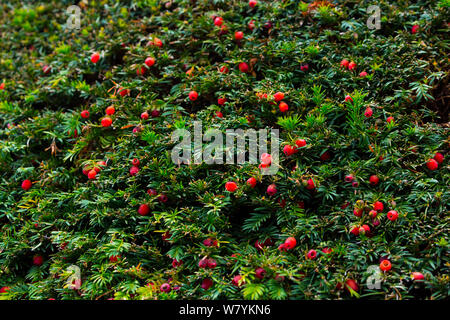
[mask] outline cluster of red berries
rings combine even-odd
[[[442,164],[444,160],[444,156],[440,153],[438,151],[433,158],[428,160],[426,164],[428,169],[432,171],[437,170],[439,166],[439,164]]]
[[[278,248],[281,251],[286,251],[291,250],[296,247],[297,242],[295,238],[293,237],[288,237],[285,241],[285,242],[281,244]]]
[[[92,180],[96,179],[96,175],[105,167],[107,166],[106,162],[104,161],[98,161],[95,165],[89,164],[85,165],[82,170],[83,174],[87,176],[90,180]]]

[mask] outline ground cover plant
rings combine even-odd
[[[449,292],[449,162],[449,1],[269,1],[144,0],[50,1],[1,1],[0,10],[0,299],[445,299]],[[280,134],[280,167],[275,175],[262,175],[266,163],[222,164],[176,164],[171,160],[172,132],[176,129],[193,130],[194,121],[201,121],[204,129],[278,129]],[[373,26],[378,18],[370,6],[378,6],[379,28]]]

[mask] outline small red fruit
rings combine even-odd
[[[106,108],[105,113],[108,115],[113,115],[115,113],[115,109],[114,106],[110,106]]]
[[[379,179],[378,176],[374,175],[372,175],[371,177],[370,175],[369,181],[370,185],[374,186],[378,184],[379,183]]]
[[[91,62],[95,64],[99,61],[100,57],[100,54],[97,52],[96,52],[92,54],[91,57]]]
[[[147,120],[149,117],[149,115],[147,111],[146,111],[142,113],[141,114],[141,119],[143,120]]]
[[[236,31],[235,34],[235,40],[237,40],[238,41],[243,39],[244,35],[245,34],[241,31]]]
[[[88,174],[88,178],[92,180],[96,178],[97,172],[95,169],[93,169],[89,171]]]
[[[295,152],[294,148],[290,145],[285,145],[283,149],[284,154],[288,157],[294,154]]]
[[[276,186],[275,184],[270,184],[272,185],[269,185],[266,191],[269,196],[271,196],[275,195],[277,191]]]
[[[351,61],[348,65],[348,69],[351,70],[355,69],[357,65],[356,64],[355,62]]]
[[[257,5],[257,1],[255,0],[249,0],[249,5],[252,9],[253,8]]]
[[[165,283],[160,286],[160,291],[162,292],[169,293],[171,291],[171,287],[169,283]]]
[[[389,117],[385,120],[389,123],[393,122],[394,120],[395,119],[391,116]]]
[[[279,105],[279,110],[284,113],[285,112],[287,112],[289,108],[288,104],[284,102],[281,102]]]
[[[353,102],[353,100],[351,96],[350,95],[346,95],[345,100],[345,102],[349,102],[347,101]]]
[[[391,221],[393,221],[397,220],[399,215],[398,216],[398,212],[394,210],[390,210],[387,214],[387,218]]]
[[[132,161],[132,165],[135,166],[139,166],[140,162],[140,160],[136,158],[135,157]]]
[[[221,26],[223,23],[224,22],[222,17],[216,17],[214,20],[214,25],[219,26]]]
[[[424,279],[424,275],[422,273],[418,272],[413,272],[412,275],[413,280],[416,281],[423,281]]]
[[[145,59],[145,63],[147,66],[148,67],[152,67],[155,63],[156,59],[155,61],[155,58],[151,57],[149,57]]]
[[[438,162],[434,159],[429,159],[426,164],[429,170],[433,171],[437,169],[438,169]]]
[[[207,259],[207,264],[208,268],[212,269],[216,267],[217,267],[217,261],[215,259],[209,258],[211,259]]]
[[[189,95],[189,99],[192,101],[193,101],[197,100],[198,96],[198,93],[195,91],[190,91]]]
[[[313,179],[311,178],[307,181],[307,186],[305,187],[309,190],[314,190],[315,188],[315,184]]]
[[[413,34],[417,33],[419,29],[419,25],[413,25],[411,29],[411,33]]]
[[[295,141],[295,143],[299,149],[300,148],[306,146],[306,141],[303,139],[299,139]]]
[[[207,290],[213,285],[213,281],[211,279],[207,278],[206,278],[204,279],[203,280],[201,286],[202,289]]]
[[[350,62],[346,59],[344,59],[340,62],[340,66],[346,68],[348,67],[349,63]]]
[[[307,258],[312,260],[316,258],[317,257],[317,253],[316,250],[312,249],[307,253]]]
[[[256,278],[261,279],[263,279],[266,273],[266,270],[264,268],[260,267],[255,270],[255,274]]]
[[[40,266],[43,264],[43,257],[39,255],[37,255],[33,257],[33,265]]]
[[[232,285],[237,286],[235,287],[239,287],[246,283],[243,281],[242,280],[242,276],[238,275],[237,275],[233,278],[232,283]]]
[[[284,99],[284,95],[285,97],[284,93],[280,92],[276,92],[278,93],[275,93],[273,97],[274,97],[275,101],[278,102]]]
[[[206,268],[208,265],[208,259],[206,258],[204,258],[200,260],[198,264],[199,268]]]
[[[112,119],[109,117],[104,117],[101,121],[101,125],[104,127],[110,127],[112,123]]]
[[[218,100],[217,100],[219,105],[224,105],[226,103],[227,99],[223,97],[222,98],[218,98]]]
[[[349,174],[350,175],[346,175],[344,179],[346,183],[347,182],[352,182],[354,178],[353,175]]]
[[[444,156],[440,153],[438,153],[440,152],[436,153],[433,159],[437,161],[440,164],[442,164],[444,160]]]
[[[141,204],[138,209],[138,213],[142,216],[145,216],[149,214],[150,213],[150,209],[148,205],[146,204]]]
[[[216,111],[215,115],[216,113],[216,117],[221,118],[223,118],[223,115],[221,111]]]
[[[357,292],[359,289],[359,287],[356,281],[352,279],[348,279],[345,284],[347,286],[345,286],[348,291],[350,291],[350,289]]]
[[[230,192],[234,192],[236,191],[238,187],[236,183],[232,181],[225,183],[225,189]]]
[[[296,239],[293,237],[288,237],[285,241],[284,245],[287,250],[291,250],[291,249],[295,248],[295,247],[297,243]]]
[[[30,189],[32,186],[32,182],[29,180],[27,179],[23,181],[21,185],[22,189],[26,191]]]
[[[363,71],[358,75],[361,77],[365,77],[369,74],[367,72]]]
[[[246,182],[246,184],[252,188],[254,188],[256,186],[257,182],[256,178],[253,177],[249,178]]]
[[[87,117],[88,119],[90,114],[88,110],[84,110],[82,111],[81,112],[81,117],[86,119]]]
[[[131,176],[135,176],[139,171],[139,168],[136,166],[132,166],[129,171],[129,172]]]
[[[385,272],[390,270],[392,266],[390,261],[385,259],[386,260],[383,260],[380,264],[380,270],[384,271]]]
[[[240,63],[239,64],[239,70],[244,73],[247,73],[249,71],[249,67],[247,63],[243,62],[242,62]]]
[[[364,113],[365,117],[369,118],[372,117],[373,113],[373,112],[372,108],[368,107],[367,107]]]
[[[373,209],[379,212],[383,211],[384,207],[383,203],[379,201],[376,201],[373,205]]]

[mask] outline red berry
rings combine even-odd
[[[275,101],[278,102],[284,99],[284,95],[285,97],[284,93],[280,92],[276,92],[278,93],[275,93],[273,97],[274,97]]]
[[[130,90],[128,89],[123,88],[119,88],[119,91],[118,91],[121,96],[123,97],[129,94],[130,92]]]
[[[254,188],[256,186],[257,182],[257,180],[253,177],[252,177],[248,179],[246,183],[248,183],[246,184],[252,188]]]
[[[107,115],[112,115],[115,113],[115,109],[114,106],[111,106],[107,107],[105,111]]]
[[[266,191],[269,196],[271,196],[275,195],[277,191],[276,186],[275,184],[270,184],[272,185],[269,185]]]
[[[224,22],[222,17],[216,17],[214,20],[214,25],[219,26],[221,26],[223,23]]]
[[[362,225],[359,229],[359,234],[366,234],[370,233],[370,227],[367,225]]]
[[[211,279],[207,278],[205,278],[202,282],[201,287],[202,289],[207,290],[213,285],[213,281]]]
[[[119,261],[117,260],[121,257],[118,255],[114,255],[109,257],[109,261],[113,263]]]
[[[393,122],[394,120],[395,119],[391,116],[389,117],[385,120],[389,123]]]
[[[0,84],[0,90],[4,90],[5,86],[5,83],[4,82]]]
[[[387,218],[391,221],[393,221],[397,220],[398,216],[399,216],[397,211],[393,210],[391,210],[387,213]]]
[[[333,250],[333,249],[326,247],[327,248],[323,248],[322,251],[323,253],[328,254],[334,251]]]
[[[152,189],[148,189],[147,193],[151,196],[156,196],[158,194],[156,190]]]
[[[149,117],[149,115],[147,111],[146,111],[142,113],[141,114],[141,119],[143,120],[147,120]]]
[[[172,267],[174,268],[178,268],[177,267],[182,265],[183,263],[183,261],[182,260],[178,261],[177,259],[173,259],[172,263]]]
[[[355,69],[357,65],[356,64],[355,62],[351,61],[348,65],[348,69],[351,70]]]
[[[249,67],[247,63],[243,62],[242,61],[239,65],[239,70],[244,73],[247,73],[249,71]]]
[[[232,181],[225,183],[225,189],[230,192],[234,192],[236,191],[238,187],[236,183]]]
[[[350,291],[349,289],[353,290],[354,291],[358,291],[359,289],[359,287],[356,281],[352,279],[348,279],[345,284],[346,285],[346,289],[349,291]]]
[[[345,59],[344,59],[340,62],[340,66],[346,68],[348,67],[349,63],[349,61]]]
[[[139,168],[136,166],[132,166],[129,171],[129,172],[131,176],[135,176],[139,171]]]
[[[160,115],[160,111],[158,110],[152,110],[151,112],[151,116],[154,118],[159,116]]]
[[[378,184],[379,183],[379,179],[378,176],[374,175],[371,175],[369,179],[370,185],[374,186]]]
[[[444,156],[440,153],[438,153],[440,152],[436,153],[433,159],[437,161],[440,164],[442,164],[444,160]]]
[[[280,102],[279,106],[279,110],[284,113],[285,112],[287,112],[289,108],[288,104],[284,102]]]
[[[346,95],[345,100],[345,102],[349,102],[347,101],[353,102],[353,100],[351,96],[350,95]]]
[[[92,54],[91,57],[91,62],[95,64],[99,61],[100,57],[100,54],[96,52]]]
[[[372,108],[368,107],[367,107],[364,113],[365,117],[370,118],[373,114],[373,112]]]
[[[376,201],[373,205],[373,209],[379,212],[383,211],[384,207],[383,203],[379,201]]]
[[[294,148],[290,145],[285,145],[283,149],[284,154],[288,157],[294,154],[295,152]]]
[[[315,188],[315,184],[313,179],[311,178],[307,181],[307,186],[305,187],[309,190],[314,190]]]
[[[208,268],[212,269],[216,267],[217,267],[217,264],[216,260],[209,258],[211,259],[207,259],[207,264]]]
[[[160,286],[160,291],[162,292],[169,293],[171,291],[171,287],[169,283],[165,283]]]
[[[252,9],[253,8],[257,5],[257,1],[255,0],[249,0],[249,5]]]
[[[155,58],[151,57],[147,57],[149,58],[146,58],[144,63],[149,67],[152,67],[155,63],[156,59],[155,61]]]
[[[260,267],[255,270],[255,274],[256,278],[261,279],[263,279],[266,273],[266,270],[263,268]]]
[[[370,210],[369,212],[369,216],[373,219],[377,217],[378,212],[375,210]]]
[[[429,170],[433,171],[437,169],[438,167],[438,162],[434,159],[429,159],[426,164]]]
[[[21,185],[22,189],[26,191],[30,189],[32,186],[32,182],[29,180],[27,179],[23,181]]]
[[[44,75],[45,74],[47,74],[51,71],[51,67],[46,65],[45,65],[42,70],[43,70]]]
[[[345,176],[344,180],[346,181],[344,182],[352,182],[354,178],[353,175],[350,174],[350,175]]]
[[[418,272],[413,272],[412,275],[413,280],[416,281],[420,281],[424,280],[424,275],[422,273]]]
[[[227,99],[223,97],[224,98],[218,98],[218,100],[217,100],[219,105],[224,105],[226,103]]]
[[[216,111],[215,115],[216,113],[216,117],[221,118],[223,118],[223,115],[221,111]]]
[[[6,293],[9,289],[10,291],[10,287],[5,286],[0,288],[0,293]]]
[[[243,280],[242,282],[242,277],[239,275],[237,275],[233,278],[232,283],[233,285],[237,287],[239,287],[244,284],[246,283]]]
[[[350,232],[356,236],[359,235],[359,227],[355,226],[351,228]]]
[[[411,33],[413,34],[417,33],[419,29],[419,25],[413,25],[411,29]]]
[[[363,212],[363,209],[359,209],[355,208],[353,211],[353,214],[357,217],[361,217]]]
[[[111,126],[112,122],[112,119],[109,117],[105,117],[101,120],[101,124],[103,127],[107,127]]]
[[[312,260],[316,258],[317,257],[317,253],[316,250],[312,249],[307,253],[307,258]]]
[[[384,271],[385,272],[390,270],[392,266],[390,261],[385,259],[386,260],[383,260],[380,264],[380,270]]]
[[[197,100],[198,96],[198,93],[195,91],[190,91],[189,95],[189,99],[192,101],[193,101]]]
[[[43,257],[39,255],[37,255],[33,257],[33,264],[37,266],[41,266],[43,263]]]
[[[295,143],[299,149],[300,148],[306,146],[306,141],[303,139],[299,139],[295,141]]]
[[[92,180],[96,178],[97,172],[95,169],[93,169],[89,171],[88,174],[88,178]]]
[[[146,204],[141,204],[138,209],[138,213],[142,216],[145,216],[149,214],[150,213],[150,209],[148,205]]]
[[[81,117],[84,118],[89,118],[89,114],[90,115],[88,110],[83,110],[81,113]]]
[[[293,237],[288,237],[285,241],[284,245],[287,250],[291,250],[291,249],[295,248],[295,247],[297,243],[296,239]]]
[[[208,265],[208,259],[204,258],[200,260],[198,264],[199,268],[206,268]]]
[[[367,72],[363,71],[358,75],[361,77],[365,77],[369,74]]]
[[[132,165],[135,166],[139,166],[140,162],[140,160],[136,158],[135,157],[132,161]]]
[[[238,40],[238,41],[243,39],[244,35],[245,34],[241,31],[236,31],[235,34],[235,39]]]

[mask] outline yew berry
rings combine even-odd
[[[173,259],[172,263],[172,267],[174,268],[178,268],[177,267],[182,265],[183,263],[183,261],[181,260]]]
[[[331,157],[331,155],[329,151],[325,151],[320,157],[320,160],[325,161],[329,160]]]
[[[190,91],[189,95],[189,99],[192,101],[193,101],[197,100],[198,96],[198,93],[195,91]]]
[[[226,103],[227,99],[224,97],[220,98],[218,98],[218,101],[217,99],[219,105],[224,105]]]
[[[5,286],[0,288],[0,293],[6,293],[9,289],[10,291],[10,287]]]
[[[0,84],[0,90],[4,90],[5,86],[5,83],[4,82]]]
[[[37,266],[41,266],[43,263],[43,257],[39,255],[37,255],[33,257],[33,264]]]
[[[211,279],[207,278],[206,278],[204,279],[203,280],[201,286],[202,289],[207,290],[213,285],[213,281]]]
[[[348,65],[348,69],[351,70],[355,69],[357,65],[356,64],[355,62],[351,61]]]
[[[357,217],[361,217],[363,212],[363,209],[360,209],[356,208],[353,210],[353,214]]]
[[[100,54],[98,52],[94,52],[91,56],[91,62],[95,64],[99,61],[100,57]]]
[[[142,67],[138,67],[136,71],[136,73],[138,76],[141,75],[145,75],[146,71],[146,69],[143,65]]]
[[[367,72],[363,71],[358,75],[361,77],[366,77],[368,75]]]
[[[92,180],[96,178],[97,172],[95,169],[93,169],[89,171],[88,174],[88,178]]]
[[[255,270],[255,274],[256,278],[261,279],[263,279],[266,273],[266,270],[264,268],[260,267]]]
[[[249,178],[246,182],[246,184],[252,188],[254,188],[256,186],[257,182],[257,180],[253,177]]]
[[[419,29],[419,25],[413,25],[411,29],[411,33],[413,34],[417,33]]]
[[[118,93],[121,94],[119,95],[123,97],[129,94],[130,92],[130,90],[128,89],[123,88],[119,88]]]
[[[238,187],[236,183],[232,181],[225,183],[225,189],[230,192],[234,192],[236,191]]]
[[[243,62],[242,62],[240,63],[239,64],[239,70],[244,73],[247,73],[249,71],[249,67],[247,63]]]
[[[397,211],[393,210],[391,210],[387,213],[387,218],[391,221],[393,221],[397,220],[398,216],[399,216]]]
[[[352,279],[348,279],[345,284],[347,286],[345,286],[348,291],[350,291],[350,289],[354,291],[358,291],[359,289],[359,287],[356,281]]]
[[[207,259],[207,264],[208,268],[212,269],[216,267],[217,267],[217,261],[215,259],[209,258],[211,259]]]
[[[373,113],[373,112],[372,108],[368,107],[367,107],[364,113],[365,117],[369,118],[372,117]]]
[[[362,225],[359,229],[359,234],[366,234],[370,233],[370,227],[367,225]]]
[[[351,228],[350,232],[356,236],[359,235],[359,227],[355,226]]]
[[[198,264],[199,268],[206,268],[208,265],[208,259],[204,258],[200,260]]]
[[[105,109],[105,113],[108,115],[112,115],[115,113],[115,109],[114,106],[110,106]]]
[[[347,182],[352,182],[354,178],[353,175],[349,174],[350,175],[346,175],[344,179],[346,183]]]
[[[141,114],[141,119],[143,120],[147,120],[149,117],[149,115],[147,111],[146,111],[142,113]]]
[[[144,62],[147,67],[152,67],[155,63],[156,59],[155,61],[155,58],[151,57],[149,57],[145,59],[145,62]]]
[[[301,65],[300,68],[301,71],[308,71],[309,67],[309,64],[303,64],[305,65]]]
[[[438,153],[440,152],[436,153],[433,159],[437,161],[440,164],[442,164],[444,160],[444,156],[440,153]]]
[[[279,106],[279,110],[284,113],[285,112],[287,112],[289,108],[288,104],[284,102],[280,102]]]
[[[132,165],[135,166],[139,166],[140,164],[140,160],[136,158],[135,157],[132,161]]]
[[[255,28],[254,20],[251,20],[248,25],[249,29],[252,30]]]
[[[384,207],[383,203],[379,201],[376,201],[373,205],[373,209],[379,212],[383,211]]]
[[[385,120],[389,123],[393,122],[394,120],[395,119],[391,116],[389,117]]]
[[[152,110],[151,112],[151,116],[154,118],[159,116],[160,115],[160,111],[158,110]]]
[[[266,153],[263,153],[260,158],[262,163],[266,165],[272,164],[271,163],[272,158],[270,154]]]
[[[223,23],[224,22],[222,17],[216,17],[214,20],[214,25],[219,26],[221,26]]]
[[[288,157],[294,154],[295,152],[294,148],[290,145],[285,145],[283,149],[284,154]]]
[[[418,272],[413,272],[412,275],[413,280],[416,281],[423,281],[424,279],[424,275],[422,273]]]
[[[160,291],[162,292],[169,293],[171,291],[171,287],[169,283],[165,283],[160,286]]]
[[[219,72],[226,74],[230,71],[229,70],[227,66],[221,66],[219,70]]]
[[[153,44],[156,46],[161,48],[163,45],[162,40],[156,37],[155,37],[153,41]]]
[[[316,250],[312,249],[309,252],[308,250],[307,257],[307,258],[312,260],[316,258],[317,257],[317,253]]]
[[[245,34],[241,31],[236,31],[235,34],[235,40],[237,40],[238,41],[243,39],[244,35]]]
[[[380,270],[384,271],[385,272],[390,270],[392,266],[390,261],[385,259],[386,260],[381,261],[380,266]]]
[[[346,59],[344,59],[340,62],[340,66],[346,68],[348,67],[349,63],[350,62]]]
[[[112,123],[112,119],[109,117],[104,117],[101,121],[101,125],[104,127],[110,127]]]
[[[215,115],[217,116],[215,117],[222,118],[223,118],[223,115],[221,111],[216,111]]]
[[[146,204],[141,204],[138,209],[138,213],[142,216],[145,216],[149,214],[150,213],[150,209],[148,205]]]
[[[257,1],[255,0],[249,0],[249,5],[252,9],[253,8],[257,5]]]
[[[86,119],[87,117],[88,119],[90,114],[88,110],[84,110],[82,111],[81,112],[81,117]]]
[[[109,257],[109,261],[113,263],[119,261],[117,260],[121,257],[118,255],[114,255]]]
[[[321,251],[326,254],[328,254],[334,251],[333,250],[333,249],[326,247],[321,250]]]
[[[29,180],[27,179],[23,181],[21,185],[22,189],[26,191],[30,189],[32,186],[32,182]]]
[[[370,175],[369,181],[370,185],[374,186],[378,184],[379,183],[379,179],[378,176],[374,175],[372,175],[371,177]]]
[[[437,169],[438,169],[438,162],[434,159],[429,159],[426,164],[429,170],[433,171]]]
[[[349,102],[347,101],[352,102],[353,102],[353,100],[351,96],[350,95],[346,95],[345,100],[345,102]]]
[[[232,283],[233,285],[237,287],[239,287],[244,284],[246,283],[242,280],[242,276],[238,275],[237,275],[233,278]]]
[[[45,65],[42,70],[43,70],[43,73],[46,74],[50,73],[51,69],[51,67],[47,65]]]
[[[275,93],[273,97],[274,97],[275,101],[278,102],[284,99],[285,96],[284,93],[280,92],[276,92],[278,93]]]
[[[311,178],[309,179],[308,179],[306,187],[309,190],[314,190],[315,188],[315,184],[313,179]]]
[[[129,172],[131,176],[135,176],[139,171],[139,168],[136,166],[132,166],[129,171]]]
[[[295,248],[295,247],[297,243],[296,239],[293,237],[288,237],[285,241],[284,245],[287,250],[291,250],[291,249]]]
[[[303,139],[299,139],[295,141],[295,143],[299,149],[300,148],[306,146],[306,141]]]
[[[271,196],[275,195],[277,191],[276,186],[275,184],[270,184],[272,185],[269,185],[266,191],[269,196]]]
[[[375,218],[377,217],[378,212],[375,210],[370,210],[368,214],[369,214],[370,217],[374,219]]]
[[[151,196],[155,196],[157,195],[157,191],[153,189],[151,189],[151,188],[147,190],[147,193]]]

